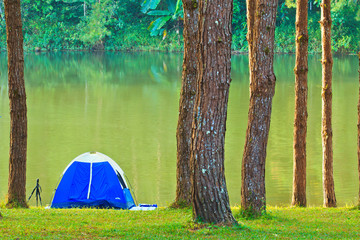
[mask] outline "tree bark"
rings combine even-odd
[[[252,0],[248,0],[246,1],[247,7],[247,24],[248,28],[247,37],[248,45],[249,57],[252,56],[253,56],[253,49],[254,43],[253,45],[254,31],[255,14],[256,6],[256,1]],[[249,75],[250,82],[253,78],[252,77],[252,71],[249,71]],[[249,60],[249,69],[251,66],[251,64]]]
[[[333,138],[332,129],[332,68],[333,62],[331,48],[331,23],[332,23],[330,10],[331,8],[331,0],[323,0],[321,4],[321,19],[320,23],[321,27],[322,45],[322,138],[323,160],[323,177],[324,199],[324,207],[336,207],[336,200],[334,187],[333,170],[333,159],[332,136]]]
[[[358,163],[359,181],[359,193],[358,202],[358,206],[360,206],[360,52],[358,53],[359,61],[359,92],[358,109],[358,120],[357,124],[358,130],[358,145],[357,149],[358,157]]]
[[[308,89],[307,84],[308,62],[308,32],[307,28],[308,22],[308,0],[297,0],[296,25],[296,62],[294,71],[295,73],[295,109],[294,132],[294,141],[293,150],[294,148],[293,159],[294,163],[293,168],[293,186],[292,205],[304,207],[306,206],[306,144],[307,122],[307,95]]]
[[[8,198],[7,207],[27,207],[26,198],[26,163],[27,141],[27,117],[26,98],[24,78],[24,64],[23,43],[22,26],[20,6],[20,0],[4,0],[5,10],[6,27],[7,37],[8,59],[8,76],[10,111],[11,126],[10,133],[10,148]]]
[[[236,222],[231,212],[225,178],[224,167],[224,146],[226,125],[228,98],[230,82],[231,60],[231,48],[232,34],[231,29],[233,5],[232,0],[215,0],[211,1],[203,0],[199,0],[199,7],[198,63],[197,84],[197,90],[195,99],[191,156],[191,168],[192,198],[194,218],[195,221],[220,224],[234,224]]]
[[[184,12],[184,30],[183,34],[184,40],[184,52],[182,78],[182,82],[179,107],[179,114],[176,137],[177,137],[177,175],[176,198],[173,206],[177,207],[186,206],[190,206],[191,202],[190,162],[190,154],[191,144],[192,128],[193,112],[196,89],[197,59],[197,46],[198,20],[198,4],[197,0],[183,0]]]
[[[249,53],[250,83],[250,103],[249,107],[247,132],[242,164],[242,173],[241,206],[244,212],[249,212],[254,215],[259,215],[266,208],[265,185],[265,168],[266,150],[270,125],[272,103],[272,99],[274,95],[276,78],[273,69],[274,45],[274,37],[278,0],[258,0],[254,1],[248,0],[248,23]]]

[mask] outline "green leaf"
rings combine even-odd
[[[175,13],[175,10],[176,8],[174,0],[167,0],[168,10],[173,13]]]
[[[165,10],[152,10],[154,11],[150,11],[146,14],[150,15],[161,16],[165,16],[163,15],[167,16],[173,14],[169,11]]]
[[[157,29],[153,30],[150,34],[150,36],[156,36],[161,35],[164,30],[165,29]]]
[[[177,0],[175,11],[172,18],[175,20],[179,17],[183,18],[183,13],[182,0]]]
[[[159,4],[161,0],[144,0],[141,5],[141,12],[146,13],[151,9],[151,10],[156,9]]]
[[[175,11],[175,15],[176,14],[183,10],[182,7],[182,0],[177,0]]]
[[[161,33],[157,30],[160,30],[171,18],[171,16],[163,16],[165,17],[161,17],[155,20],[151,25],[151,34],[149,35],[154,36],[156,36],[163,33],[162,31]]]

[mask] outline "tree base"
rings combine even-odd
[[[246,219],[255,219],[265,215],[266,213],[265,207],[263,210],[259,211],[258,211],[254,208],[250,206],[246,209],[241,208],[240,213],[241,216]]]
[[[10,209],[17,208],[29,208],[28,204],[25,202],[20,202],[16,200],[12,200],[7,203],[6,204],[6,208]]]
[[[297,200],[293,200],[291,204],[292,207],[301,207],[305,208],[306,206],[306,201]]]
[[[185,200],[178,200],[180,201],[176,201],[171,204],[170,204],[169,208],[176,209],[190,209],[191,207],[191,203],[190,203]]]

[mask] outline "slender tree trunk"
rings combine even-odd
[[[308,32],[307,28],[308,22],[308,0],[297,0],[296,25],[296,63],[294,71],[295,73],[295,109],[294,132],[294,143],[293,150],[294,148],[293,159],[294,163],[293,170],[293,186],[292,205],[306,207],[306,144],[307,122],[307,95],[308,89],[307,84],[308,62]]]
[[[83,7],[84,18],[86,15],[86,1],[84,0]]]
[[[322,138],[323,160],[323,177],[324,199],[324,207],[336,207],[336,200],[334,187],[333,170],[333,159],[332,136],[333,138],[332,129],[332,68],[333,62],[331,48],[331,23],[332,23],[330,10],[331,8],[331,0],[323,0],[321,4],[321,19],[320,23],[321,27],[322,45]]]
[[[24,64],[23,43],[22,26],[20,6],[20,0],[5,0],[5,12],[7,39],[8,57],[8,76],[10,111],[11,124],[10,135],[10,147],[9,174],[8,197],[8,201],[7,206],[10,207],[14,206],[27,207],[26,200],[26,163],[27,141],[27,118],[26,97],[24,79]]]
[[[181,45],[180,38],[180,20],[177,20],[177,29],[178,43],[179,47]],[[197,5],[195,4],[196,2],[196,0],[195,2],[194,4]]]
[[[278,0],[257,0],[252,3],[248,0],[248,21],[253,21],[248,24],[249,37],[249,56],[250,78],[250,103],[248,117],[248,124],[242,164],[242,172],[241,205],[243,210],[255,215],[259,215],[266,208],[265,185],[265,168],[266,150],[270,125],[272,102],[275,90],[275,84],[276,78],[273,69],[274,45],[274,35]]]
[[[231,212],[225,178],[224,167],[224,146],[226,126],[228,97],[231,78],[230,79],[231,63],[231,47],[232,35],[231,28],[233,4],[231,0],[215,0],[211,1],[203,0],[199,0],[199,10],[198,61],[197,89],[194,110],[194,114],[191,155],[191,170],[192,196],[194,219],[201,222],[221,224],[234,224],[236,222]]]
[[[358,146],[357,150],[358,156],[358,163],[359,181],[359,191],[358,206],[360,206],[360,52],[358,53],[359,61],[359,92],[358,109],[358,121],[357,125],[358,129]]]
[[[247,37],[248,44],[249,58],[251,57],[249,56],[253,56],[253,49],[254,43],[253,45],[254,31],[255,15],[256,5],[256,1],[252,0],[248,0],[246,1],[247,7],[247,24],[248,28]],[[249,75],[250,83],[253,79],[252,74],[252,71],[249,71]],[[249,60],[249,67],[251,70],[251,63]]]
[[[191,144],[192,128],[193,112],[196,89],[197,59],[197,46],[198,20],[198,4],[196,0],[183,0],[184,12],[184,30],[183,34],[184,40],[184,52],[182,78],[182,84],[180,96],[179,110],[179,114],[176,137],[177,137],[177,175],[176,198],[173,206],[177,207],[183,205],[190,206],[191,202],[190,162],[190,154]]]

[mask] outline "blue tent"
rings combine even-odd
[[[85,207],[105,208],[128,209],[135,207],[134,201],[124,177],[124,173],[121,169],[112,159],[105,155],[98,152],[88,152],[76,157],[66,168],[63,173],[54,195],[51,205],[51,208],[62,208]]]

